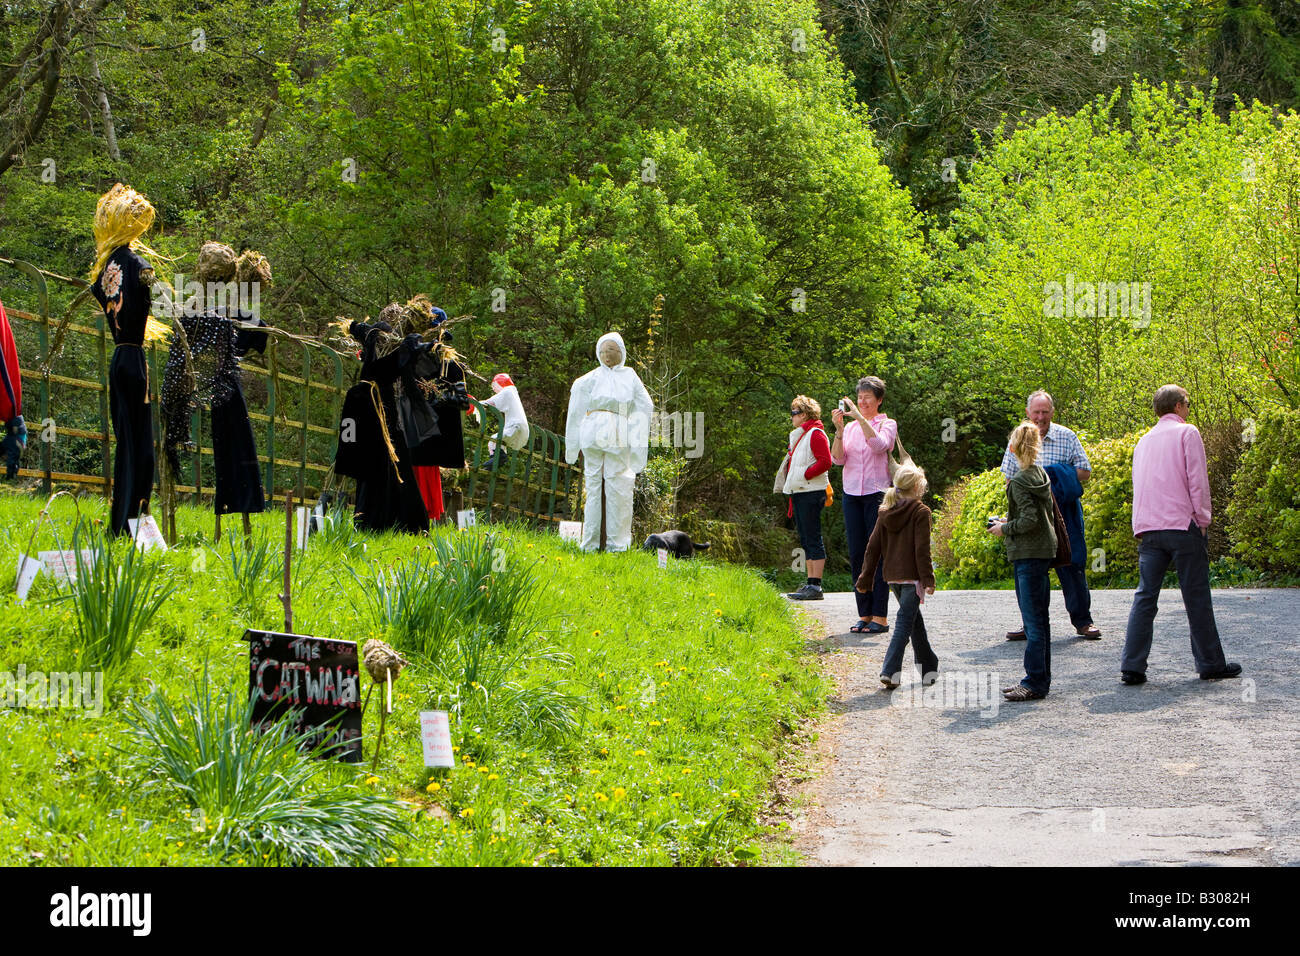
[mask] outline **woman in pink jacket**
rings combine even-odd
[[[852,578],[856,581],[860,574],[867,543],[875,527],[880,506],[886,490],[891,486],[887,462],[897,436],[897,423],[879,410],[885,394],[885,381],[875,376],[865,376],[858,382],[856,405],[846,397],[832,414],[835,429],[831,450],[832,462],[843,467],[843,507]],[[866,593],[855,591],[859,619],[849,630],[855,633],[882,633],[888,631],[888,587],[878,567],[873,587]]]

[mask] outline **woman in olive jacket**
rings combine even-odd
[[[1049,568],[1056,554],[1057,545],[1054,524],[1054,507],[1049,477],[1036,462],[1041,445],[1038,429],[1032,422],[1024,421],[1010,434],[1009,447],[1022,468],[1007,484],[1007,518],[990,522],[989,532],[1005,539],[1008,558],[1013,565],[1026,640],[1024,663],[1026,674],[1020,684],[1003,689],[1005,699],[1013,703],[1041,699],[1047,696],[1050,686]]]

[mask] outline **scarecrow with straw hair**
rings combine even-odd
[[[154,222],[155,209],[143,195],[118,182],[98,200],[93,227],[97,255],[89,275],[91,291],[103,311],[115,344],[109,371],[108,387],[115,453],[110,526],[113,534],[128,533],[128,520],[148,512],[155,465],[153,431],[149,403],[149,381],[144,342],[161,340],[167,328],[150,316],[151,290],[156,277],[151,260],[163,260],[141,240]]]

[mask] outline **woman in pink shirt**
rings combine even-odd
[[[846,397],[832,414],[835,431],[831,451],[832,462],[843,467],[843,508],[852,577],[856,581],[860,575],[867,543],[875,526],[880,505],[886,491],[891,485],[886,462],[897,438],[897,423],[879,410],[885,394],[885,381],[875,376],[865,376],[858,383],[856,405]],[[859,619],[849,630],[855,633],[882,633],[888,630],[888,587],[878,566],[873,587],[869,593],[855,592]]]

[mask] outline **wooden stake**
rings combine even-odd
[[[283,592],[280,596],[283,604],[285,615],[285,633],[293,633],[291,594],[291,565],[293,546],[293,492],[286,490],[285,497],[286,530],[285,537]]]

